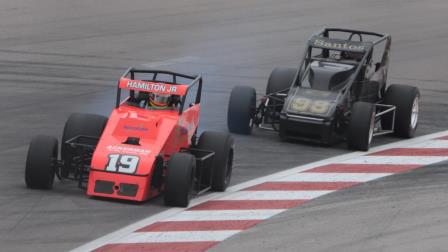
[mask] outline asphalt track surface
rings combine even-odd
[[[270,71],[277,66],[296,66],[308,37],[323,26],[339,26],[390,33],[393,39],[389,82],[418,85],[422,93],[420,135],[447,129],[448,31],[448,2],[441,0],[418,1],[410,0],[378,1],[344,0],[290,1],[238,0],[216,1],[203,0],[149,1],[75,1],[43,0],[1,1],[0,14],[0,203],[0,247],[2,251],[61,251],[74,248],[133,222],[166,209],[160,198],[141,204],[135,204],[87,198],[74,184],[56,182],[54,191],[32,191],[25,188],[23,176],[27,145],[32,136],[38,134],[61,135],[63,125],[70,112],[88,112],[108,115],[113,105],[117,77],[129,66],[137,65],[203,74],[205,82],[201,129],[226,130],[226,105],[231,88],[236,85],[252,85],[262,95]],[[391,250],[443,250],[447,244],[446,194],[448,190],[446,166],[442,164],[372,182],[318,199],[278,216],[218,245],[215,250],[225,251],[290,250],[328,251]],[[237,147],[233,180],[234,184],[303,164],[348,152],[344,144],[328,147],[282,142],[273,134],[258,131],[251,137],[235,136]],[[378,145],[398,140],[390,137],[376,138],[374,144]]]

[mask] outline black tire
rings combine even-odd
[[[58,154],[58,142],[56,138],[48,136],[40,135],[33,138],[31,142],[29,147],[26,161],[25,174],[25,181],[28,188],[37,189],[52,189],[54,180],[56,163]]]
[[[62,177],[67,177],[74,168],[72,164],[73,157],[77,155],[77,151],[73,148],[66,144],[65,142],[75,137],[80,135],[96,137],[100,137],[106,125],[108,118],[103,116],[91,114],[74,113],[70,115],[64,127],[62,138],[61,149],[61,158],[64,162],[64,166],[61,173]]]
[[[212,190],[221,192],[225,191],[229,184],[231,179],[233,164],[234,141],[231,135],[226,133],[218,132],[207,131],[202,133],[199,139],[198,144],[198,149],[209,150],[215,152],[215,155],[213,161],[213,167],[210,169],[206,169],[209,171],[213,170],[213,172],[211,184]],[[206,172],[205,177],[210,176]]]
[[[266,89],[266,94],[269,94],[287,89],[291,86],[295,76],[297,72],[297,69],[289,68],[276,68],[271,72]]]
[[[368,151],[371,142],[373,137],[373,132],[375,121],[375,105],[371,103],[363,102],[355,102],[352,107],[351,116],[349,123],[348,129],[347,136],[348,147],[353,150]]]
[[[168,162],[167,172],[166,176],[164,197],[165,205],[169,206],[178,207],[187,207],[190,201],[193,189],[194,172],[196,165],[196,160],[194,156],[190,154],[186,153],[175,153]]]
[[[248,135],[252,133],[253,119],[256,108],[256,92],[254,88],[245,86],[237,86],[232,89],[228,106],[228,112],[227,116],[228,128],[230,132],[240,134],[244,134]]]
[[[384,100],[384,104],[392,105],[396,106],[394,134],[400,137],[409,138],[413,137],[417,128],[418,124],[419,103],[420,95],[418,88],[412,86],[404,85],[394,84],[390,85],[386,92]],[[392,125],[392,116],[389,115],[382,118],[382,122],[384,126],[388,126]],[[415,119],[413,121],[413,112],[416,112]],[[414,107],[414,102],[417,104]],[[412,110],[416,108],[416,111]]]

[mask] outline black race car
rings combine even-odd
[[[253,126],[263,129],[277,131],[282,139],[297,139],[329,144],[342,140],[347,140],[350,149],[367,151],[373,137],[391,133],[404,138],[413,138],[418,122],[420,92],[416,87],[396,84],[386,87],[391,39],[390,35],[339,28],[326,28],[309,38],[302,62],[298,69],[282,68],[274,69],[269,78],[265,94],[257,105],[255,88],[238,85],[232,90],[228,108],[228,128],[232,133],[251,134]]]

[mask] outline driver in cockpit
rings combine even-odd
[[[148,107],[149,109],[160,110],[168,110],[175,109],[179,102],[178,96],[174,95],[165,94],[161,94],[151,93],[150,95],[149,93],[148,103]]]

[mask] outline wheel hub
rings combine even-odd
[[[419,110],[419,97],[417,96],[414,100],[412,108],[411,121],[411,128],[414,129],[416,128],[418,122]]]

